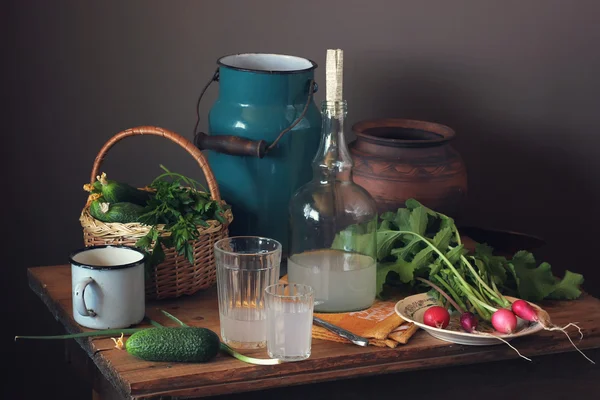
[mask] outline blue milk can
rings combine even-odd
[[[216,178],[223,198],[232,206],[234,220],[230,228],[230,235],[255,235],[273,238],[281,242],[287,254],[289,221],[288,208],[290,199],[298,187],[312,179],[311,163],[316,153],[320,141],[321,115],[313,100],[313,95],[317,87],[314,81],[314,71],[317,65],[308,59],[285,55],[252,53],[226,56],[218,60],[218,67],[212,81],[218,81],[220,86],[218,98],[210,110],[208,124],[209,135],[196,131],[195,144],[201,149],[210,150],[208,160]]]

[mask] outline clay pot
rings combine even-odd
[[[430,208],[453,217],[458,214],[461,204],[467,193],[467,174],[465,165],[461,157],[449,144],[456,134],[450,127],[430,122],[401,119],[378,119],[358,122],[352,127],[357,139],[349,145],[354,164],[353,175],[355,183],[366,189],[376,201],[379,214],[388,211],[396,211],[399,207],[403,207],[406,199],[414,198]]]

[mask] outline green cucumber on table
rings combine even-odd
[[[206,362],[215,358],[219,351],[220,347],[220,340],[217,334],[210,330],[205,328],[193,327],[180,327],[176,328],[162,327],[146,329],[135,333],[128,338],[125,343],[125,348],[130,355],[149,361],[186,362]]]
[[[146,329],[133,333],[123,346],[122,339],[114,339],[117,348],[121,349],[125,348],[129,354],[146,361],[195,362],[206,362],[215,358],[219,350],[224,352],[243,362],[256,365],[274,365],[282,362],[278,359],[261,359],[244,356],[227,345],[221,342],[217,334],[207,328],[189,326],[165,310],[161,310],[164,315],[178,323],[180,327],[164,327],[152,320],[153,324],[158,327]]]
[[[210,329],[201,327],[189,327],[163,310],[164,314],[177,321],[182,326],[174,327],[164,327],[151,320],[154,325],[159,327],[100,330],[83,332],[72,334],[49,336],[15,336],[15,340],[30,339],[55,340],[76,338],[121,335],[119,339],[112,338],[116,345],[115,348],[121,350],[125,349],[127,353],[135,357],[146,361],[165,362],[210,362],[216,357],[219,351],[226,353],[243,362],[255,365],[274,365],[282,363],[280,359],[262,359],[245,356],[220,341],[218,335]],[[132,335],[123,344],[123,338],[124,334]]]

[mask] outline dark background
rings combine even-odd
[[[2,341],[2,390],[7,398],[34,398],[55,393],[64,398],[87,398],[90,388],[78,381],[63,364],[62,342],[11,342],[14,334],[50,334],[62,331],[40,300],[27,288],[26,267],[66,263],[68,252],[83,245],[78,217],[86,196],[80,187],[87,182],[93,159],[104,142],[117,132],[138,125],[158,125],[192,138],[197,94],[214,71],[218,57],[239,52],[270,52],[298,55],[318,62],[316,80],[323,84],[326,48],[345,49],[345,96],[349,105],[349,124],[372,117],[399,117],[430,120],[448,125],[458,132],[454,145],[466,161],[469,174],[469,195],[462,223],[536,234],[548,241],[538,256],[550,262],[558,275],[568,268],[586,275],[585,289],[598,296],[600,279],[597,253],[600,189],[599,127],[600,123],[600,3],[592,0],[416,1],[223,1],[8,1],[1,6],[3,101],[2,189],[3,205],[1,301]],[[141,186],[158,174],[159,163],[199,179],[200,171],[181,149],[155,137],[125,140],[112,150],[103,168],[110,176]],[[201,115],[205,117],[218,91],[211,87],[202,105]],[[15,384],[16,377],[27,377],[28,384]]]

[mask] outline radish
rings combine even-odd
[[[461,327],[466,331],[470,333],[474,333],[475,332],[478,325],[478,322],[476,317],[473,313],[469,312],[465,312],[461,314],[460,321]]]
[[[544,326],[549,325],[549,321],[545,319],[541,320],[536,309],[527,302],[520,299],[513,302],[511,307],[514,314],[523,319],[527,321],[534,322],[540,322]]]
[[[499,309],[492,315],[491,322],[493,326],[498,332],[506,334],[512,334],[516,330],[517,324],[517,320],[515,314],[511,311],[507,309]]]
[[[520,318],[527,321],[540,323],[545,330],[552,331],[558,330],[564,333],[568,339],[578,352],[584,356],[587,360],[594,364],[596,363],[585,355],[573,342],[566,330],[570,326],[574,326],[579,330],[580,336],[580,340],[584,337],[580,327],[575,323],[570,323],[563,327],[559,327],[551,323],[548,313],[540,309],[538,310],[529,303],[521,299],[518,299],[511,304],[512,311]]]
[[[484,332],[477,331],[478,322],[477,318],[473,313],[469,312],[465,312],[461,314],[460,321],[461,327],[466,331],[470,333],[486,336],[494,338],[503,342],[516,352],[520,357],[528,361],[532,360],[524,356],[512,345],[502,338],[492,334]],[[515,321],[514,325],[516,328],[516,318],[509,310],[503,309],[499,309],[494,314],[500,312],[496,318],[498,324],[503,323],[501,326],[505,327],[506,320],[511,321],[509,314],[511,315]],[[492,316],[492,321],[494,321],[494,316]],[[503,316],[501,315],[506,314]]]
[[[438,328],[443,329],[447,327],[450,321],[450,316],[448,311],[444,307],[438,306],[433,306],[428,308],[425,312],[423,316],[423,322],[429,326]]]
[[[516,330],[517,322],[515,309],[526,308],[522,315],[526,317],[525,320],[532,321],[539,321],[545,329],[551,330],[562,329],[557,327],[547,328],[546,327],[550,322],[546,312],[537,313],[526,301],[518,300],[524,304],[513,305],[513,312],[507,309],[498,309],[488,306],[489,311],[495,310],[491,318],[493,326],[498,332],[508,334],[512,333]],[[446,293],[439,287],[432,282],[423,278],[415,278],[431,287],[439,293],[461,314],[460,319],[461,326],[466,332],[479,335],[491,337],[503,342],[516,352],[522,358],[528,361],[532,360],[524,356],[513,346],[504,339],[496,335],[485,332],[481,332],[477,331],[478,321],[476,317],[473,313],[464,310]],[[436,306],[427,310],[424,315],[424,323],[429,326],[440,328],[445,328],[449,323],[449,313],[444,307]],[[581,351],[571,342],[581,354]],[[571,325],[577,326],[574,324],[569,324],[565,328]],[[593,361],[586,357],[590,362],[594,363]],[[448,322],[444,323],[447,317]],[[428,311],[431,309],[440,309]]]
[[[474,314],[470,312],[466,312],[449,296],[440,288],[432,282],[422,278],[415,278],[417,279],[433,288],[437,291],[452,304],[457,311],[461,313],[460,322],[461,326],[466,332],[494,338],[504,343],[512,349],[522,358],[531,362],[531,359],[524,356],[513,346],[507,341],[500,337],[486,332],[481,332],[477,331],[478,321]],[[449,315],[447,310],[442,307],[436,306],[428,309],[424,315],[424,323],[428,325],[428,326],[439,327],[436,322],[434,313],[439,313],[444,318],[444,313],[446,314],[449,322]],[[432,310],[430,315],[426,316],[431,319],[426,321],[425,317],[432,308],[442,309],[440,310]],[[514,326],[516,329],[516,317],[508,310],[503,310],[512,315],[512,316],[515,321]],[[448,326],[448,323],[442,327]]]

